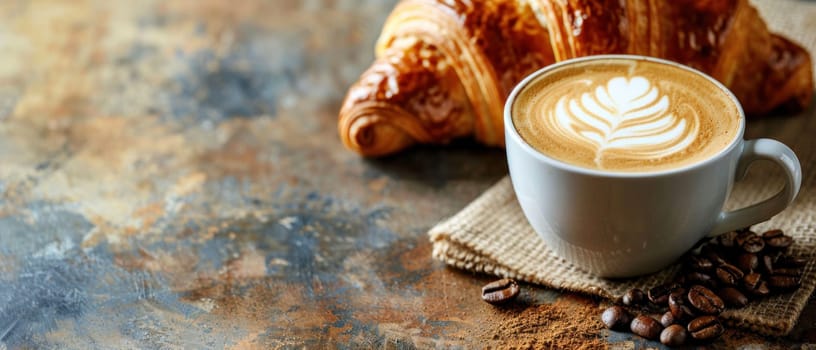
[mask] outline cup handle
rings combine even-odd
[[[755,140],[745,141],[744,147],[739,159],[735,175],[737,181],[743,178],[750,164],[757,160],[763,159],[773,161],[783,169],[786,175],[786,183],[783,189],[770,198],[750,206],[732,211],[720,213],[710,236],[716,235],[746,227],[767,220],[781,211],[791,203],[800,190],[802,177],[800,162],[792,150],[783,143],[770,139],[757,139]]]

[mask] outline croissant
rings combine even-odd
[[[725,84],[738,98],[749,116],[759,116],[778,109],[803,109],[809,104],[813,93],[813,80],[809,53],[800,46],[781,36],[771,33],[755,8],[744,0],[402,0],[389,16],[376,45],[376,60],[350,88],[339,113],[338,128],[344,146],[365,156],[378,156],[394,153],[416,143],[446,143],[455,138],[471,136],[485,145],[502,146],[504,142],[502,115],[503,105],[512,88],[527,75],[540,68],[565,59],[603,53],[627,53],[665,58],[699,69]]]

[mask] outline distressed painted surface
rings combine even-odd
[[[0,2],[0,278],[0,346],[57,349],[117,348],[256,348],[333,345],[352,347],[467,347],[494,343],[478,337],[477,327],[505,316],[478,300],[478,287],[491,278],[453,271],[431,260],[425,230],[460,208],[507,172],[503,151],[461,142],[446,148],[418,148],[387,159],[365,160],[343,149],[336,135],[336,113],[345,90],[371,61],[373,42],[394,1],[231,1],[209,0],[165,1],[47,1],[7,0]],[[529,303],[548,303],[563,297],[553,290],[527,289]],[[600,333],[618,347],[654,346],[625,335]],[[813,336],[806,327],[794,334],[794,340]],[[804,323],[812,326],[816,311],[810,306]],[[776,120],[763,123],[772,131]]]

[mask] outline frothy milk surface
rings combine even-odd
[[[530,82],[517,96],[512,107],[512,122],[524,141],[549,157],[585,168],[624,172],[643,172],[664,170],[681,167],[705,160],[717,154],[731,143],[737,135],[741,116],[738,109],[727,93],[704,77],[671,65],[636,59],[605,59],[580,62],[557,68]]]

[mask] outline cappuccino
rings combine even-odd
[[[711,158],[733,143],[738,134],[742,117],[738,106],[727,91],[700,74],[671,64],[631,58],[606,58],[595,60],[588,60],[555,68],[529,82],[518,94],[511,107],[512,124],[525,142],[546,156],[567,163],[586,168],[617,172],[651,172],[683,167]]]

